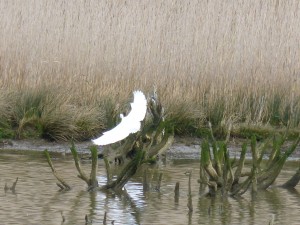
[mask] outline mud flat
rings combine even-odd
[[[0,152],[21,152],[19,151],[41,152],[46,149],[51,152],[55,153],[68,154],[70,153],[70,142],[51,142],[40,139],[36,139],[34,140],[7,140],[3,141],[0,145]],[[200,155],[201,138],[181,137],[177,137],[174,143],[166,153],[167,159],[199,159]],[[241,148],[241,144],[246,140],[237,139],[231,141],[228,145],[231,157],[239,156]],[[81,142],[75,143],[79,153],[86,154],[90,152],[89,147],[93,144],[89,141]],[[298,146],[296,150],[293,154],[288,160],[300,160],[300,146]],[[286,142],[284,149],[288,147],[292,143]],[[103,149],[102,147],[99,147],[99,153],[101,153]],[[250,149],[247,158],[251,158]]]

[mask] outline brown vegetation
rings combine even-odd
[[[296,0],[285,2],[267,0],[241,1],[163,1],[159,0],[142,2],[134,1],[85,1],[77,2],[61,1],[43,2],[35,0],[17,3],[5,0],[0,2],[0,136],[16,136],[21,137],[32,136],[31,131],[39,131],[37,135],[56,140],[73,138],[86,139],[98,133],[105,127],[114,125],[128,98],[134,89],[140,89],[148,94],[154,85],[166,110],[166,119],[175,124],[176,133],[197,132],[209,122],[221,133],[232,123],[234,133],[242,127],[252,125],[289,126],[299,130],[300,116],[300,69],[299,22],[300,5]],[[14,129],[15,133],[10,133],[8,129]]]

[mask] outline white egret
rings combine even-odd
[[[135,133],[139,131],[141,127],[141,122],[145,117],[147,109],[147,101],[145,95],[140,91],[135,91],[133,92],[134,96],[134,100],[133,103],[129,104],[131,105],[131,109],[130,113],[126,116],[125,117],[121,114],[120,113],[121,120],[122,118],[121,123],[120,123],[115,127],[109,131],[103,132],[103,135],[96,139],[92,140],[94,144],[99,145],[106,145],[117,142],[124,139],[132,133]]]

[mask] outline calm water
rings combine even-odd
[[[108,225],[114,220],[116,224],[264,224],[268,224],[273,214],[275,218],[275,224],[300,224],[300,189],[299,184],[295,191],[289,191],[279,188],[270,189],[264,192],[260,192],[255,200],[251,200],[251,194],[247,193],[240,199],[226,198],[220,198],[210,199],[199,193],[199,186],[197,182],[199,170],[199,162],[183,160],[170,160],[160,166],[158,170],[164,173],[160,193],[153,191],[143,194],[141,173],[136,175],[126,186],[127,194],[120,195],[102,192],[87,192],[85,183],[76,177],[77,173],[72,159],[68,157],[53,159],[54,166],[73,188],[67,192],[59,192],[55,183],[56,181],[44,158],[36,155],[10,154],[0,152],[0,187],[4,187],[0,191],[0,224],[52,224],[85,224],[85,215],[87,214],[94,224],[103,224],[104,212],[107,212]],[[188,215],[187,202],[187,186],[188,178],[183,172],[192,169],[193,184],[192,188],[194,212]],[[292,176],[299,164],[290,162],[277,180],[278,185]],[[20,177],[16,189],[16,193],[12,193],[9,189],[5,194],[4,188],[6,182],[9,186],[15,181],[16,177]],[[174,202],[174,186],[178,180],[180,184],[180,195],[178,203]],[[103,165],[100,161],[98,171],[100,183],[105,183],[105,174]],[[156,183],[158,171],[152,168],[152,184]],[[90,165],[87,161],[83,166],[88,173]],[[63,223],[61,213],[65,218],[65,222]]]

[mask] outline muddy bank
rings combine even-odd
[[[0,152],[15,151],[34,151],[41,152],[46,149],[49,151],[54,153],[71,154],[70,148],[71,144],[68,142],[52,142],[46,141],[42,139],[35,139],[33,140],[4,140],[0,145]],[[166,153],[168,157],[173,158],[177,158],[198,159],[199,157],[199,152],[201,140],[197,138],[176,138],[175,141],[171,147]],[[90,151],[89,149],[92,144],[91,140],[84,142],[79,142],[75,144],[79,153],[89,153]],[[100,154],[103,150],[103,147],[99,145],[98,150]]]
[[[7,140],[1,141],[0,146],[0,152],[31,151],[41,152],[46,149],[51,152],[61,154],[71,154],[69,142],[49,142],[41,139],[35,140]],[[200,155],[200,151],[201,139],[197,138],[185,137],[176,137],[175,141],[168,151],[166,153],[167,158],[172,159],[199,159]],[[232,157],[239,156],[242,143],[246,140],[234,139],[228,144],[228,148]],[[75,143],[79,153],[83,154],[87,154],[90,152],[89,148],[93,143],[90,141]],[[299,145],[292,156],[288,159],[295,160],[300,160],[300,145]],[[103,147],[98,147],[100,154],[103,150]],[[286,143],[284,150],[288,147],[291,143]],[[248,158],[251,158],[250,150],[249,148]]]

